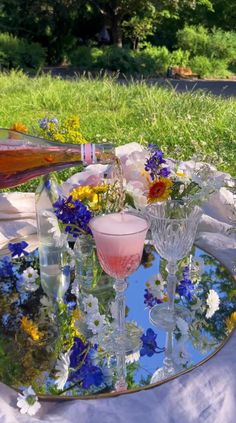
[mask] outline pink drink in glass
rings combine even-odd
[[[122,279],[128,276],[138,267],[141,260],[144,242],[148,226],[147,222],[143,219],[134,215],[121,213],[111,214],[97,217],[91,220],[90,225],[96,244],[99,261],[102,267],[106,273],[115,278]]]

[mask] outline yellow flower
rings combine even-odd
[[[176,174],[176,176],[180,177],[187,178],[186,172],[185,174],[184,172],[180,170],[181,171],[177,171]]]
[[[74,130],[78,130],[77,131],[80,129],[80,120],[79,116],[75,115],[73,115],[69,117],[65,120],[64,126],[69,130],[70,128]]]
[[[99,194],[102,194],[107,192],[109,186],[107,185],[95,186],[95,187],[88,185],[86,186],[80,186],[72,190],[70,194],[71,195],[73,200],[78,200],[85,203],[88,206],[91,211],[95,211],[100,210],[102,206],[101,201]]]
[[[21,320],[21,327],[32,339],[36,341],[41,339],[43,335],[39,331],[37,325],[31,320],[27,318],[29,317],[23,316]]]
[[[170,195],[173,184],[173,183],[170,179],[161,177],[156,181],[151,184],[150,185],[148,195],[148,204],[150,204],[159,201],[164,201],[168,199]]]
[[[236,328],[236,311],[232,313],[231,314],[227,319],[226,317],[226,322],[225,320],[227,330],[230,332],[234,329],[235,326]]]
[[[28,132],[28,128],[23,124],[19,122],[15,122],[17,123],[14,123],[10,129],[11,130],[21,132],[26,133]]]

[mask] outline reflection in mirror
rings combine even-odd
[[[63,297],[56,301],[46,295],[41,286],[37,250],[28,254],[28,244],[24,241],[9,247],[9,255],[0,258],[0,381],[17,389],[31,385],[37,394],[58,397],[84,397],[116,394],[121,392],[120,385],[127,392],[138,389],[143,389],[191,369],[200,362],[209,358],[221,347],[235,326],[236,318],[236,291],[235,282],[223,265],[206,253],[194,247],[188,257],[179,262],[177,274],[178,284],[174,302],[187,308],[191,316],[191,320],[177,319],[175,326],[167,332],[152,325],[149,319],[149,308],[167,301],[165,262],[159,258],[151,244],[146,244],[140,266],[128,279],[128,286],[125,297],[125,319],[142,328],[139,350],[117,354],[106,350],[103,345],[95,342],[105,325],[113,325],[116,314],[112,281],[102,272],[89,288],[80,285],[72,270],[70,284]]]

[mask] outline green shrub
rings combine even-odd
[[[160,75],[166,73],[169,63],[169,50],[165,47],[155,47],[148,44],[143,50],[134,52],[136,62],[139,73],[146,75]]]
[[[185,28],[177,32],[178,47],[184,50],[189,52],[190,57],[199,56],[205,56],[210,59],[223,60],[228,63],[234,62],[236,55],[236,32],[230,31],[226,32],[220,29],[214,29],[210,32],[202,26],[186,26]]]
[[[190,66],[193,72],[198,74],[201,78],[206,77],[218,78],[217,77],[223,78],[227,78],[231,74],[227,68],[227,61],[215,59],[211,59],[211,60],[205,56],[194,56],[190,61]]]
[[[2,68],[9,69],[16,68],[20,68],[24,70],[34,69],[38,69],[44,65],[45,59],[45,52],[43,48],[37,43],[30,43],[25,40],[22,40],[7,33],[0,33],[0,64]]]
[[[95,47],[84,46],[80,46],[70,54],[69,58],[71,62],[72,65],[80,67],[82,69],[86,70],[90,70],[97,67],[97,61],[99,57],[103,55],[103,50]]]
[[[128,73],[132,74],[137,72],[138,70],[136,61],[134,57],[134,53],[132,50],[125,48],[121,48],[111,46],[103,48],[103,55],[99,56],[97,63],[98,67],[112,71],[119,71],[123,73]]]
[[[188,66],[189,62],[189,58],[190,54],[189,51],[186,50],[186,51],[179,49],[178,49],[169,54],[169,66]]]
[[[198,26],[186,26],[181,30],[177,31],[177,45],[180,49],[189,51],[191,56],[205,56],[207,49],[207,45],[209,42],[209,34],[207,29],[200,25]]]
[[[212,68],[212,65],[210,61],[207,57],[203,56],[194,56],[190,61],[190,66],[193,72],[194,73],[198,74],[201,78],[208,76],[211,72]]]
[[[206,56],[216,59],[225,60],[229,63],[235,60],[236,54],[236,32],[230,31],[232,32],[225,32],[220,29],[214,29],[212,33],[209,36],[209,41],[207,45]]]

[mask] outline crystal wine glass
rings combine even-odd
[[[194,205],[190,202],[183,202],[175,200],[170,200],[162,203],[156,203],[147,207],[147,211],[151,224],[152,235],[154,246],[161,257],[167,260],[167,265],[166,269],[168,273],[167,282],[168,303],[159,304],[154,306],[150,311],[150,319],[152,323],[166,330],[171,330],[175,325],[176,319],[176,315],[186,318],[189,314],[184,307],[174,304],[177,279],[176,276],[177,266],[177,262],[188,254],[193,244],[196,234],[198,224],[202,214],[202,210],[196,205]]]
[[[116,294],[115,300],[116,310],[116,318],[114,327],[106,326],[100,336],[98,343],[104,347],[107,352],[116,353],[118,380],[119,378],[118,390],[125,389],[126,385],[125,378],[125,354],[136,351],[140,348],[140,337],[143,331],[134,324],[130,322],[125,322],[125,298],[124,293],[127,286],[126,278],[137,269],[141,261],[144,243],[146,235],[149,225],[145,219],[128,213],[111,213],[113,214],[99,216],[92,219],[89,225],[93,234],[96,245],[98,258],[103,269],[107,274],[115,279],[114,287]]]

